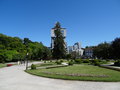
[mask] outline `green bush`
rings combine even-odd
[[[108,62],[108,60],[101,60],[101,62],[99,63],[103,64],[107,64]]]
[[[75,63],[73,61],[69,61],[68,64],[69,65],[73,65]]]
[[[51,59],[50,62],[53,62]]]
[[[45,63],[48,61],[44,60],[44,64]]]
[[[60,64],[63,62],[57,60],[55,63],[59,65]]]
[[[119,60],[115,62],[114,65],[116,66],[120,66],[120,60]]]
[[[95,62],[94,65],[96,66],[100,66],[100,62]]]
[[[81,64],[82,62],[82,60],[80,59],[76,59],[74,60],[76,64]]]
[[[60,60],[61,64],[64,60],[62,59]]]
[[[32,71],[34,69],[36,69],[36,65],[32,64],[31,67]]]
[[[89,59],[85,59],[84,61],[83,59],[83,63],[90,63]]]
[[[100,60],[96,59],[95,59],[91,61],[91,64],[97,66],[101,65],[100,64]]]

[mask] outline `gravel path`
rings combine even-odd
[[[25,66],[23,65],[18,65],[9,67],[1,68],[0,71],[0,90],[120,90],[120,82],[94,82],[78,81],[73,81],[65,80],[53,79],[45,78],[31,75],[25,72],[24,73]]]

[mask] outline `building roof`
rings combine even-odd
[[[93,48],[85,48],[85,50],[93,50]]]

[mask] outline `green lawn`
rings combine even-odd
[[[59,79],[74,80],[78,80],[93,81],[109,81],[113,82],[116,81],[120,81],[120,72],[108,69],[102,68],[97,66],[87,65],[72,65],[74,66],[63,67],[57,68],[45,69],[29,70],[25,71],[27,72],[34,75],[46,77]],[[78,74],[86,75],[88,76],[69,76],[69,74]],[[95,76],[99,75],[97,76],[101,75],[108,76],[106,77],[97,77]],[[93,77],[89,76],[89,75],[93,75]],[[58,75],[55,73],[59,73]]]
[[[6,64],[1,64],[0,62],[0,68],[5,67],[6,67]]]

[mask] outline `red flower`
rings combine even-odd
[[[7,64],[7,67],[14,65],[12,64]]]

